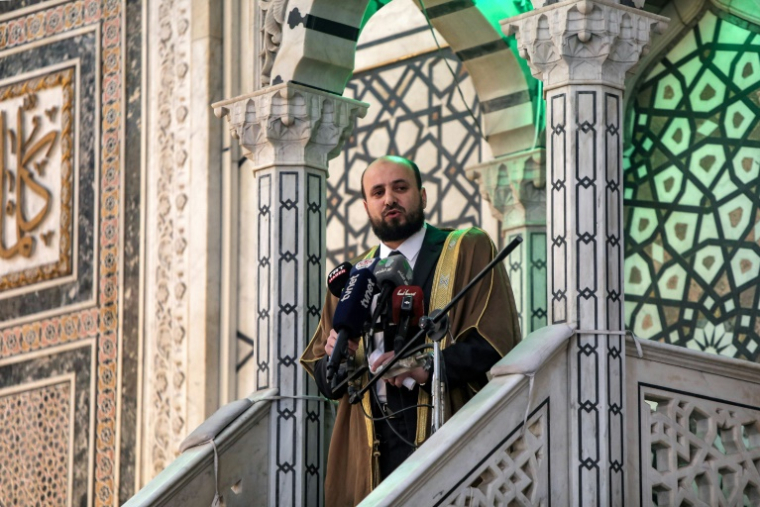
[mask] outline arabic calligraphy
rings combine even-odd
[[[31,132],[27,133],[26,117],[37,105],[37,95],[29,92],[17,108],[15,122],[9,122],[5,111],[0,111],[0,203],[5,203],[0,208],[0,259],[11,259],[19,255],[28,258],[33,254],[37,238],[34,234],[47,216],[51,205],[51,192],[38,182],[35,178],[44,176],[46,166],[60,134],[59,130],[52,129],[45,133],[42,132],[42,115],[31,114]],[[10,235],[5,229],[8,219],[15,222],[15,242],[9,239]],[[49,245],[52,231],[40,232],[44,243]],[[53,115],[45,113],[49,118]]]
[[[52,68],[48,73],[42,69],[14,80],[6,79],[0,89],[0,300],[31,290],[37,283],[55,280],[63,280],[72,275],[77,253],[75,231],[77,216],[75,204],[77,194],[76,131],[76,70],[74,65],[66,68]]]

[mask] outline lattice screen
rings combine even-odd
[[[643,468],[642,499],[651,499],[651,506],[682,506],[747,507],[760,505],[760,412],[759,408],[719,402],[697,395],[646,388],[641,401],[641,456]]]

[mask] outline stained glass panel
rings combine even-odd
[[[707,10],[697,25],[687,32],[643,81],[629,115],[633,123],[631,146],[626,154],[625,178],[626,194],[626,250],[625,271],[627,323],[639,337],[754,361],[760,361],[760,187],[760,29],[719,13]]]

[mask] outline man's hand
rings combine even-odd
[[[384,379],[384,381],[399,388],[402,387],[405,379],[411,378],[419,384],[423,384],[427,382],[430,374],[420,366],[406,372],[401,373],[393,377]],[[376,372],[386,363],[390,361],[394,357],[395,353],[392,351],[381,354],[371,365],[371,371]]]
[[[427,382],[429,377],[429,373],[421,367],[417,367],[409,371],[402,373],[388,380],[388,382],[395,386],[399,388],[403,386],[404,380],[408,378],[411,378],[419,384],[423,384]]]
[[[328,356],[332,356],[337,338],[337,332],[333,329],[331,329],[325,347],[325,351]],[[356,352],[358,348],[358,341],[356,341],[349,339],[347,343],[348,343],[348,348],[349,354],[353,356]]]

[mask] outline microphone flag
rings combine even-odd
[[[333,318],[333,327],[338,333],[334,349],[327,366],[326,373],[327,379],[331,380],[338,367],[347,354],[348,340],[361,334],[364,325],[370,318],[372,298],[377,291],[378,284],[374,275],[369,269],[360,269],[351,275],[342,293]]]
[[[410,327],[418,326],[420,318],[424,315],[424,297],[422,288],[418,286],[403,285],[396,288],[392,294],[392,317],[393,321],[398,327],[393,343],[393,350],[399,352],[407,340]]]
[[[328,275],[327,280],[328,288],[332,295],[336,297],[340,297],[341,293],[347,282],[350,276],[352,265],[350,262],[343,262],[332,270]]]

